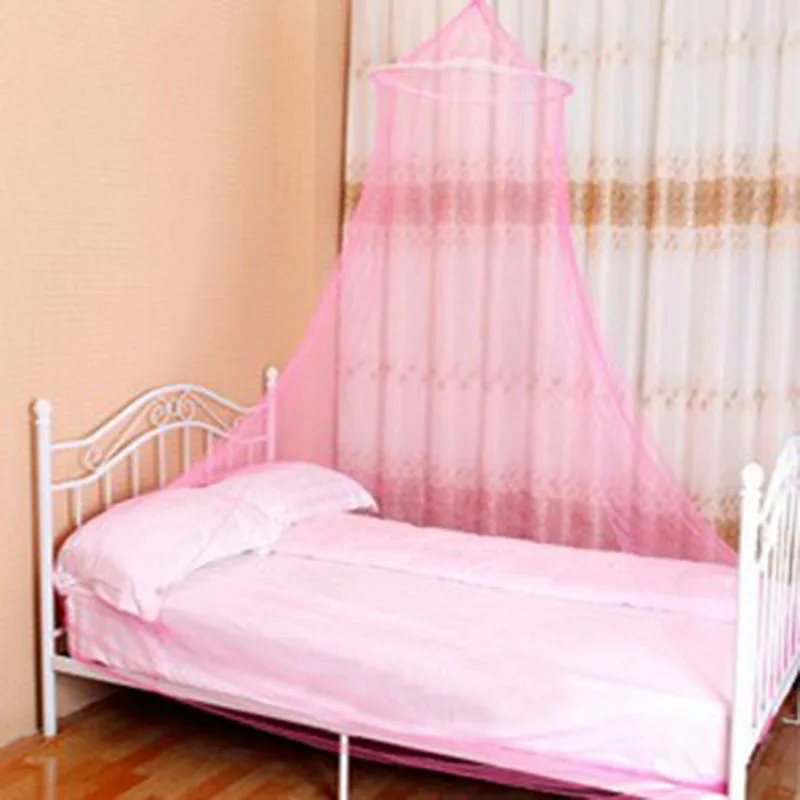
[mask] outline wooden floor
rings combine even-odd
[[[0,800],[162,800],[239,800],[263,798],[294,800],[329,800],[335,797],[336,758],[152,696],[133,694],[117,697],[68,721],[54,741],[27,740],[0,751]],[[533,794],[400,768],[353,761],[352,800],[467,800],[531,800]],[[793,800],[800,797],[800,729],[778,725],[753,767],[750,800]]]

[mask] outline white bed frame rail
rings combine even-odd
[[[738,587],[738,614],[733,711],[729,760],[729,797],[733,800],[746,800],[748,764],[754,752],[780,711],[800,672],[800,436],[788,442],[779,458],[773,475],[764,493],[765,472],[758,464],[750,464],[743,472]],[[800,703],[796,717],[785,721],[797,725],[800,718]]]
[[[36,455],[42,729],[47,738],[57,734],[56,676],[60,673],[135,687],[132,683],[57,652],[57,644],[65,631],[56,628],[53,566],[55,551],[54,497],[65,492],[70,500],[70,529],[84,522],[83,492],[92,485],[99,492],[100,510],[140,492],[140,461],[143,447],[151,442],[155,448],[155,484],[163,487],[168,479],[167,442],[177,440],[181,470],[190,469],[197,449],[192,447],[191,432],[199,429],[205,437],[204,456],[217,440],[230,439],[236,424],[251,410],[203,387],[189,384],[174,384],[142,394],[87,436],[57,443],[52,440],[52,405],[45,399],[34,403]],[[732,800],[746,800],[748,762],[786,699],[800,671],[800,436],[787,443],[765,494],[763,468],[752,463],[743,473],[734,700],[730,735],[728,797]],[[250,461],[275,459],[275,451],[277,370],[271,368],[265,371],[264,391],[274,397],[265,416],[263,435],[247,441]],[[339,740],[339,799],[348,797],[350,745],[348,732],[336,730]],[[54,455],[73,452],[81,473],[76,477],[53,480]],[[220,704],[197,690],[168,688],[182,700]],[[277,709],[269,717],[325,729],[313,720],[290,716]],[[127,469],[127,497],[116,497],[114,477]],[[238,699],[224,707],[251,714],[265,711]]]

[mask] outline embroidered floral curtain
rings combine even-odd
[[[578,0],[494,0],[499,19],[546,71],[562,76],[577,87],[568,107],[569,168],[573,238],[609,348],[626,376],[664,454],[705,515],[733,532],[737,514],[740,467],[751,458],[771,462],[785,437],[800,430],[800,104],[796,99],[800,77],[800,6],[793,0],[613,0],[609,2]],[[349,213],[357,201],[374,137],[375,107],[369,72],[376,64],[390,62],[426,38],[464,6],[463,0],[353,0],[348,114],[346,208]],[[358,424],[345,415],[339,425]]]

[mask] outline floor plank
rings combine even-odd
[[[49,742],[38,736],[0,751],[0,799],[7,800],[257,800],[270,797],[279,800],[331,800],[336,794],[336,757],[156,697],[122,693],[67,721],[58,737]],[[396,767],[368,763],[357,760],[352,769],[352,800],[530,800],[532,793]],[[777,724],[756,758],[751,773],[750,800],[794,800],[800,796],[800,729]]]

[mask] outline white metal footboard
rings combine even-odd
[[[742,512],[739,563],[738,612],[734,700],[730,748],[729,797],[733,800],[746,800],[748,761],[784,703],[800,671],[800,436],[789,441],[779,458],[775,472],[763,495],[765,475],[761,466],[751,464],[743,472]]]

